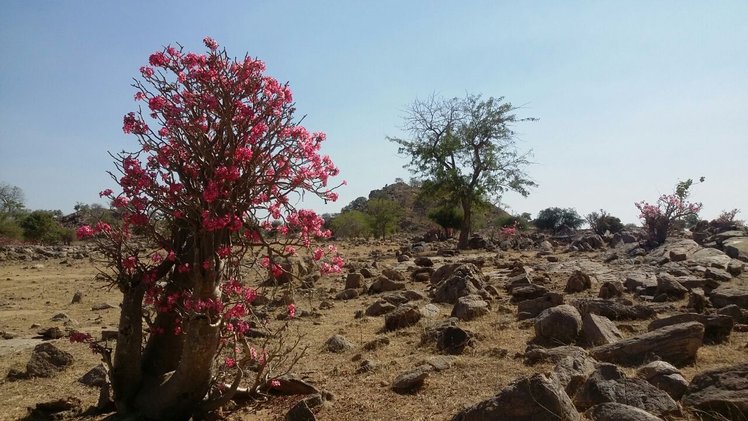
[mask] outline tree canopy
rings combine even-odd
[[[450,203],[461,206],[463,213],[459,243],[460,248],[466,248],[472,227],[472,211],[475,204],[483,197],[497,198],[507,191],[514,191],[526,197],[536,184],[526,174],[525,169],[530,163],[531,151],[521,152],[516,146],[516,132],[512,129],[515,123],[536,120],[532,118],[520,118],[515,114],[516,108],[502,97],[482,99],[480,95],[467,94],[464,98],[442,98],[433,95],[425,100],[416,100],[407,108],[404,120],[404,129],[409,135],[408,139],[388,137],[389,141],[399,144],[399,153],[407,155],[412,159],[406,166],[421,180],[430,182],[435,191],[449,198]]]

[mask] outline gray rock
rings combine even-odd
[[[105,310],[114,308],[114,306],[108,303],[99,303],[92,305],[91,310],[96,311]]]
[[[583,291],[591,288],[592,282],[590,276],[582,271],[577,270],[568,278],[566,286],[564,291],[567,293],[574,293]]]
[[[748,363],[744,363],[700,373],[693,378],[686,393],[681,401],[685,406],[709,413],[716,413],[727,419],[735,420],[748,419]]]
[[[359,296],[359,290],[357,289],[351,288],[347,288],[342,291],[334,297],[338,300],[348,300],[356,298]]]
[[[398,282],[405,282],[406,280],[405,276],[400,272],[392,268],[388,267],[385,267],[381,269],[381,274],[383,275],[391,280]]]
[[[419,310],[424,318],[433,318],[437,317],[440,313],[440,310],[436,305],[432,304],[427,304],[419,308]]]
[[[547,293],[547,288],[540,285],[534,284],[520,284],[510,289],[510,293],[514,302],[519,302],[540,297]]]
[[[716,280],[721,282],[725,282],[730,280],[734,277],[730,273],[725,270],[713,267],[709,267],[704,274],[706,279],[711,279]]]
[[[723,247],[726,254],[731,257],[737,259],[748,262],[748,237],[745,236],[741,237],[737,237],[731,238],[723,243]]]
[[[391,331],[411,326],[417,323],[422,318],[422,314],[415,305],[405,304],[398,307],[393,311],[385,315],[385,330]]]
[[[730,317],[726,315],[709,315],[694,313],[686,313],[684,314],[679,314],[652,321],[648,326],[648,331],[652,331],[663,327],[682,323],[693,322],[698,322],[704,325],[704,343],[709,344],[721,343],[727,340],[733,328],[735,321]]]
[[[472,264],[461,264],[454,269],[449,276],[435,284],[433,295],[434,301],[455,304],[459,298],[467,295],[485,293],[484,289],[486,285],[484,281],[484,275]],[[439,272],[440,268],[432,277],[432,283]]]
[[[703,343],[704,327],[700,322],[690,322],[665,327],[629,338],[610,344],[597,347],[590,350],[590,355],[598,360],[608,362],[625,365],[635,365],[641,363],[652,355],[656,355],[676,366],[681,366],[695,361],[697,352]]]
[[[656,294],[665,294],[672,297],[679,298],[683,298],[688,291],[675,277],[667,273],[662,273],[657,276],[657,287]]]
[[[748,323],[748,310],[742,309],[738,306],[734,304],[732,304],[721,308],[717,310],[717,314],[730,316],[736,323]]]
[[[559,305],[563,304],[564,299],[562,294],[554,292],[548,292],[541,297],[520,302],[517,306],[518,318],[520,320],[528,319],[536,317],[545,310]]]
[[[414,263],[418,266],[421,267],[433,267],[434,265],[433,261],[429,258],[424,256],[419,256],[414,259]]]
[[[623,295],[624,287],[622,282],[618,281],[604,281],[601,286],[598,297],[604,299],[608,299],[621,297]]]
[[[42,343],[34,347],[30,360],[26,367],[26,377],[52,377],[70,366],[74,361],[73,356],[69,353],[61,350],[50,343]]]
[[[451,421],[556,421],[560,420],[573,421],[580,421],[581,417],[575,408],[567,394],[543,374],[536,374],[529,377],[523,377],[516,380],[493,397],[476,404],[460,412],[453,417]]]
[[[442,329],[438,330],[436,334],[436,344],[439,351],[446,354],[457,355],[462,354],[467,346],[471,345],[473,341],[473,334],[470,332],[456,326],[447,326]]]
[[[654,275],[637,272],[628,275],[624,281],[624,285],[629,292],[637,292],[637,291],[650,289],[655,290],[657,287],[657,280]]]
[[[367,293],[371,294],[391,291],[402,290],[406,289],[406,284],[403,282],[394,281],[389,278],[385,276],[378,276],[369,288]]]
[[[607,402],[593,406],[584,413],[591,421],[663,421],[663,419],[653,415],[648,412],[636,407],[614,402]]]
[[[572,303],[579,311],[582,314],[591,313],[607,317],[612,320],[635,320],[648,319],[654,316],[656,312],[649,306],[638,304],[632,304],[630,301],[622,299],[616,300],[608,300],[596,298],[575,299]]]
[[[346,280],[345,289],[357,289],[363,287],[364,278],[362,274],[353,272],[355,273],[350,273],[346,276]]]
[[[574,398],[574,404],[580,410],[585,410],[599,404],[607,402],[616,402],[636,407],[658,416],[670,414],[678,410],[678,405],[668,394],[642,379],[636,378],[628,378],[616,365],[603,363],[598,365],[595,371],[580,388]]]
[[[286,416],[286,421],[315,421],[318,419],[316,417],[309,407],[308,403],[304,400],[300,400],[290,409]]]
[[[81,291],[76,291],[73,296],[71,302],[71,304],[76,304],[81,302],[84,295]]]
[[[429,376],[428,372],[420,368],[418,368],[399,374],[393,381],[391,387],[395,392],[402,393],[407,393],[419,389],[423,386],[425,379]]]
[[[748,285],[742,284],[724,284],[709,293],[709,297],[712,303],[715,307],[719,308],[734,304],[743,309],[748,309]]]
[[[384,300],[378,300],[371,305],[365,310],[364,314],[367,316],[374,317],[383,315],[395,310],[397,306],[388,302]]]
[[[596,368],[597,361],[590,357],[587,353],[566,356],[556,363],[550,375],[550,379],[564,389],[568,396],[574,396],[579,388]]]
[[[544,310],[537,318],[535,322],[535,328],[536,338],[546,343],[565,344],[569,344],[575,341],[582,328],[582,319],[580,314],[576,308],[570,305],[561,305]]]
[[[329,338],[325,343],[327,350],[334,353],[341,353],[353,348],[353,344],[349,341],[342,335],[336,334]]]
[[[651,384],[664,391],[670,395],[674,400],[678,401],[688,388],[688,383],[677,368],[664,361],[654,361],[643,366],[637,370],[637,376],[647,381]]]
[[[106,387],[109,383],[108,370],[103,364],[99,364],[99,365],[95,367],[88,371],[88,372],[78,379],[78,382],[87,386],[94,387]]]
[[[591,313],[586,313],[582,319],[582,331],[586,343],[592,346],[604,345],[613,343],[623,339],[623,335],[611,320],[603,316],[599,316]]]
[[[489,313],[489,304],[477,295],[469,295],[459,298],[454,306],[451,315],[452,317],[456,317],[461,320],[468,321]]]

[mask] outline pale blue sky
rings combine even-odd
[[[0,25],[0,180],[23,188],[29,207],[71,211],[75,202],[97,202],[99,190],[115,185],[104,172],[113,168],[107,152],[131,148],[135,140],[121,133],[122,115],[135,109],[130,82],[152,52],[177,41],[189,49],[203,51],[202,37],[210,35],[237,57],[247,52],[267,62],[269,75],[291,83],[299,114],[306,114],[305,127],[328,133],[325,150],[341,168],[341,178],[348,180],[337,204],[308,203],[319,212],[335,212],[350,201],[400,177],[411,178],[402,165],[407,162],[384,137],[398,136],[404,108],[416,98],[429,95],[460,96],[467,92],[502,97],[524,107],[520,114],[541,119],[518,127],[521,148],[533,148],[535,165],[527,170],[540,186],[527,199],[508,194],[503,200],[513,211],[534,213],[548,206],[575,207],[582,215],[602,207],[627,222],[636,222],[635,200],[653,200],[672,189],[678,179],[706,176],[707,182],[694,188],[692,199],[704,202],[703,216],[714,217],[723,209],[740,208],[748,219],[748,117],[748,2],[660,1],[656,2],[342,1],[218,1],[1,1]]]

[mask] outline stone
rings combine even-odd
[[[704,343],[709,344],[716,344],[721,343],[727,340],[733,328],[735,321],[730,317],[726,315],[707,315],[695,313],[687,313],[683,314],[679,314],[652,321],[648,326],[648,331],[652,331],[663,327],[681,323],[692,322],[698,322],[704,325]]]
[[[420,368],[416,368],[400,374],[393,380],[391,387],[392,390],[398,393],[408,393],[421,388],[423,385],[425,380],[429,375],[427,371]]]
[[[87,386],[94,387],[106,387],[109,383],[108,370],[103,364],[99,364],[90,370],[88,372],[78,379],[78,382]]]
[[[440,355],[438,356],[432,356],[421,362],[418,366],[426,366],[438,372],[440,371],[444,371],[452,367],[459,357],[451,355]]]
[[[385,276],[379,275],[371,285],[368,290],[369,294],[379,293],[406,289],[406,284],[402,282],[395,281]]]
[[[76,291],[73,296],[71,302],[71,304],[76,304],[81,302],[84,295],[83,292],[79,291]]]
[[[678,410],[678,405],[668,394],[640,378],[628,378],[616,365],[601,363],[580,388],[574,397],[574,404],[580,410],[586,410],[596,405],[607,402],[614,402],[634,406],[657,416],[667,415]]]
[[[724,252],[714,248],[703,248],[697,251],[692,255],[690,260],[692,263],[706,267],[711,267],[726,268],[731,260]]]
[[[537,298],[542,296],[547,292],[547,288],[540,285],[534,284],[521,284],[511,288],[510,293],[512,296],[512,301],[516,302],[520,302],[525,300]]]
[[[556,421],[560,420],[571,421],[580,421],[581,417],[567,394],[543,374],[534,375],[517,379],[494,396],[461,411],[453,417],[451,421]]]
[[[385,330],[390,331],[400,329],[414,325],[421,319],[422,314],[415,305],[405,304],[398,307],[391,312],[385,315]]]
[[[682,399],[683,405],[708,413],[716,413],[727,419],[735,420],[748,419],[748,363],[734,365],[707,371],[700,373],[693,378],[686,393]]]
[[[460,320],[468,321],[487,314],[489,313],[489,304],[477,295],[468,295],[459,298],[457,302],[454,306],[451,315],[452,317],[456,317]]]
[[[623,295],[624,287],[622,282],[618,281],[604,281],[601,286],[598,297],[604,299],[609,299],[621,297]]]
[[[279,395],[306,395],[319,394],[320,392],[315,386],[293,374],[286,374],[273,378],[275,379],[268,379],[263,386],[264,390],[270,391],[274,394]],[[272,383],[277,379],[277,383]]]
[[[563,344],[569,344],[575,341],[582,328],[582,320],[581,316],[576,308],[570,305],[561,305],[544,310],[536,319],[535,324],[535,330],[536,338],[546,343]]]
[[[424,256],[419,256],[414,259],[414,262],[417,266],[422,267],[433,267],[434,265],[433,261],[429,258]]]
[[[665,327],[610,344],[599,346],[590,350],[590,355],[597,360],[624,365],[636,365],[642,362],[654,354],[663,360],[669,362],[677,367],[692,363],[696,358],[697,351],[703,345],[704,325],[697,322],[689,322]]]
[[[683,298],[688,291],[675,277],[667,273],[662,273],[657,276],[657,287],[656,294],[665,294],[672,297],[679,298]]]
[[[42,339],[47,340],[59,339],[65,336],[65,333],[58,327],[49,327],[38,331],[38,334]]]
[[[657,313],[651,307],[638,304],[634,305],[630,301],[622,299],[616,300],[608,300],[596,298],[585,298],[575,300],[571,303],[583,314],[592,313],[606,317],[612,320],[634,320],[649,319]]]
[[[342,335],[336,334],[329,338],[325,343],[327,350],[334,353],[341,353],[353,348],[353,344],[349,341]]]
[[[448,326],[443,329],[439,330],[436,335],[436,345],[438,350],[446,354],[457,355],[462,354],[462,353],[466,347],[472,344],[473,336],[470,332],[456,326]]]
[[[568,345],[551,348],[545,348],[531,344],[526,351],[524,355],[525,360],[525,364],[530,365],[545,362],[556,364],[567,357],[580,358],[585,358],[589,356],[588,352],[583,348],[576,346]]]
[[[419,310],[424,318],[433,318],[437,317],[440,313],[440,310],[436,305],[432,304],[427,304],[419,308]]]
[[[398,282],[405,282],[406,280],[404,275],[400,272],[392,268],[388,267],[385,267],[381,269],[381,274],[390,279],[391,280]]]
[[[560,387],[564,389],[568,396],[574,396],[579,388],[594,371],[596,367],[597,361],[590,357],[587,353],[566,356],[556,363],[550,375],[550,379]]]
[[[367,316],[374,317],[383,315],[395,310],[397,306],[388,302],[384,300],[378,300],[371,305],[365,310],[364,314]]]
[[[730,273],[725,270],[712,267],[710,267],[705,270],[704,277],[707,279],[711,279],[716,280],[722,282],[726,282],[732,279],[734,277]]]
[[[292,407],[286,415],[286,421],[316,421],[317,419],[313,412],[311,410],[306,400],[301,400]]]
[[[532,284],[531,279],[529,273],[524,271],[512,276],[506,281],[505,286],[506,290],[511,293],[512,290],[520,286],[526,286]]]
[[[355,273],[350,273],[346,276],[346,280],[345,289],[357,289],[363,287],[364,278],[362,274],[353,272]]]
[[[655,416],[644,410],[636,407],[614,402],[606,402],[594,406],[589,409],[583,414],[592,421],[663,421],[662,418]]]
[[[91,310],[96,311],[105,310],[114,308],[114,306],[108,303],[96,303],[98,304],[94,304],[91,308]]]
[[[657,287],[657,281],[655,276],[650,274],[636,272],[628,275],[624,281],[624,285],[629,292],[647,291],[647,289],[651,289],[653,292]]]
[[[697,313],[703,313],[708,305],[708,302],[703,290],[699,289],[692,289],[689,294],[689,298],[687,308]]]
[[[363,349],[369,351],[373,351],[381,348],[390,344],[390,339],[386,337],[382,337],[373,340],[363,345]]]
[[[723,284],[709,293],[710,300],[715,307],[719,308],[734,304],[743,309],[748,309],[748,285],[742,284]]]
[[[455,304],[460,297],[473,294],[478,294],[483,291],[486,285],[483,279],[484,275],[472,264],[461,264],[455,268],[449,276],[435,284],[433,292],[434,301],[452,304]],[[432,284],[435,278],[439,270],[432,276]]]
[[[43,343],[35,346],[32,352],[31,358],[26,367],[26,377],[52,377],[70,366],[74,361],[73,356],[69,353],[61,350],[50,343]]]
[[[733,304],[717,309],[717,314],[726,315],[732,317],[735,323],[748,323],[748,310],[742,309],[734,304]]]
[[[567,293],[575,293],[584,291],[591,288],[592,282],[590,276],[583,272],[578,270],[576,270],[567,280],[566,286],[564,291]]]
[[[729,239],[723,243],[723,248],[725,252],[729,257],[743,261],[748,263],[748,236],[744,236],[740,237],[734,237]]]
[[[676,401],[680,400],[682,396],[688,388],[688,383],[677,368],[666,362],[657,360],[647,364],[637,370],[637,377],[641,378],[647,381],[651,384],[664,391]]]
[[[356,298],[359,296],[359,290],[357,289],[351,288],[347,288],[337,294],[335,297],[338,300],[348,300]]]
[[[562,294],[554,292],[549,292],[540,297],[523,301],[517,304],[518,317],[519,321],[536,317],[542,312],[547,309],[563,304],[564,299]]]
[[[594,346],[609,344],[616,342],[623,339],[623,335],[611,320],[603,316],[601,316],[591,313],[587,313],[582,318],[582,331],[586,344]]]

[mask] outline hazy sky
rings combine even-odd
[[[409,180],[405,159],[385,136],[399,136],[404,108],[416,98],[430,95],[463,96],[466,92],[503,97],[522,107],[520,114],[541,119],[518,126],[520,148],[533,150],[536,164],[527,170],[540,186],[527,198],[507,194],[502,201],[514,212],[536,212],[549,206],[574,207],[581,215],[602,207],[627,222],[636,222],[635,202],[669,192],[679,179],[706,176],[706,183],[694,187],[692,199],[704,203],[703,217],[714,217],[723,209],[741,208],[748,219],[748,2],[658,1],[595,2],[403,1],[221,1],[58,1],[0,0],[0,180],[24,189],[28,207],[71,211],[75,202],[97,202],[100,189],[116,187],[105,171],[114,169],[107,152],[133,148],[135,138],[122,134],[122,115],[136,108],[130,84],[151,53],[170,43],[180,43],[190,50],[203,51],[202,37],[212,36],[234,56],[252,55],[266,61],[270,75],[291,83],[299,114],[306,114],[305,127],[328,134],[325,150],[341,169],[341,178],[349,181],[336,204],[308,203],[319,212],[335,212],[352,200],[399,177]]]

